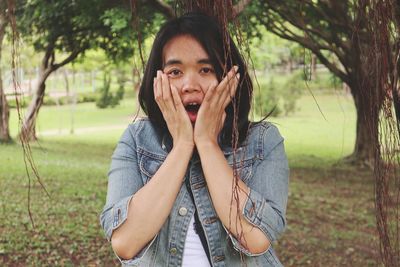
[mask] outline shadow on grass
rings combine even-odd
[[[28,183],[24,168],[21,149],[18,144],[0,145],[0,187],[7,190],[1,190],[0,210],[0,266],[49,266],[70,265],[113,266],[118,265],[109,243],[105,239],[99,225],[98,216],[104,204],[107,186],[107,173],[112,152],[116,142],[104,139],[91,139],[86,138],[80,139],[47,139],[32,145],[35,160],[46,187],[51,195],[50,200],[34,181],[31,191],[32,210],[37,227],[32,230],[27,209],[27,193]],[[294,157],[289,156],[291,168],[289,200],[287,214],[287,230],[275,246],[276,250],[285,266],[377,266],[378,252],[378,241],[375,226],[373,180],[370,171],[332,165],[338,160],[326,159],[308,155],[298,155]]]

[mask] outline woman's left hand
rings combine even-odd
[[[241,74],[237,73],[238,67],[234,66],[219,84],[212,84],[207,91],[204,98],[198,113],[194,129],[194,141],[197,147],[201,144],[218,144],[218,136],[224,124],[226,116],[225,109],[235,94]]]

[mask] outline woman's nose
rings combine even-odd
[[[201,91],[201,88],[200,83],[198,79],[195,75],[186,75],[188,76],[184,77],[182,88],[182,93],[189,93],[194,92]]]

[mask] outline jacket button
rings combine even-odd
[[[177,253],[177,249],[175,247],[170,249],[170,253],[174,255]]]
[[[187,208],[183,207],[181,207],[178,212],[180,214],[178,215],[185,216],[186,215],[188,211]]]

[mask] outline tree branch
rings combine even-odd
[[[296,42],[307,48],[311,50],[325,66],[343,81],[347,83],[349,82],[349,78],[347,73],[343,71],[334,64],[332,63],[322,54],[321,49],[315,42],[313,42],[309,39],[295,35],[288,35],[285,31],[278,27],[269,27],[269,30],[276,35],[284,39],[285,39]]]
[[[46,48],[45,54],[43,58],[41,66],[45,69],[47,69],[49,65],[49,61],[51,58],[54,48],[54,43],[52,42],[50,42]]]
[[[337,46],[332,45],[323,47],[323,49],[329,50],[336,54],[342,63],[345,59],[346,54],[350,51],[351,47],[352,46],[346,45],[346,42],[338,40],[337,36],[328,32],[317,25],[317,24],[310,21],[304,21],[304,15],[300,12],[294,13],[291,9],[287,9],[281,10],[278,8],[271,6],[271,10],[272,10],[285,21],[289,22],[293,26],[304,32],[308,36],[313,39],[315,39],[311,37],[314,35],[329,44],[333,43]],[[282,23],[279,24],[287,30],[288,28]],[[341,47],[344,52],[342,52],[337,48]],[[327,18],[325,19],[330,23],[332,22]],[[315,10],[315,5],[311,7]],[[307,27],[307,25],[312,25],[311,27]]]
[[[233,6],[232,15],[232,19],[234,19],[241,14],[246,7],[250,4],[251,0],[242,0],[237,3],[237,4]]]
[[[84,48],[80,48],[82,49],[75,50],[71,52],[71,54],[61,62],[57,64],[53,64],[52,66],[54,69],[55,70],[67,64],[72,61],[81,53],[86,49]]]
[[[173,8],[162,0],[149,0],[148,2],[150,6],[151,6],[163,14],[166,18],[171,19],[176,17],[176,14]]]
[[[306,37],[301,36],[293,32],[289,27],[279,20],[275,20],[271,23],[266,24],[270,26],[267,28],[274,28],[279,31],[284,35],[290,36],[291,40],[299,41],[303,46],[306,44],[311,44],[317,46],[321,50],[325,50],[330,51],[335,54],[338,58],[340,62],[344,64],[346,61],[346,53],[330,42],[331,40],[328,38],[324,38],[324,34],[312,34],[318,32],[318,30],[311,31],[307,28],[305,23],[293,24],[294,22],[288,20],[289,23],[294,27],[300,30],[304,33]],[[315,37],[319,38],[319,40],[316,40]]]

